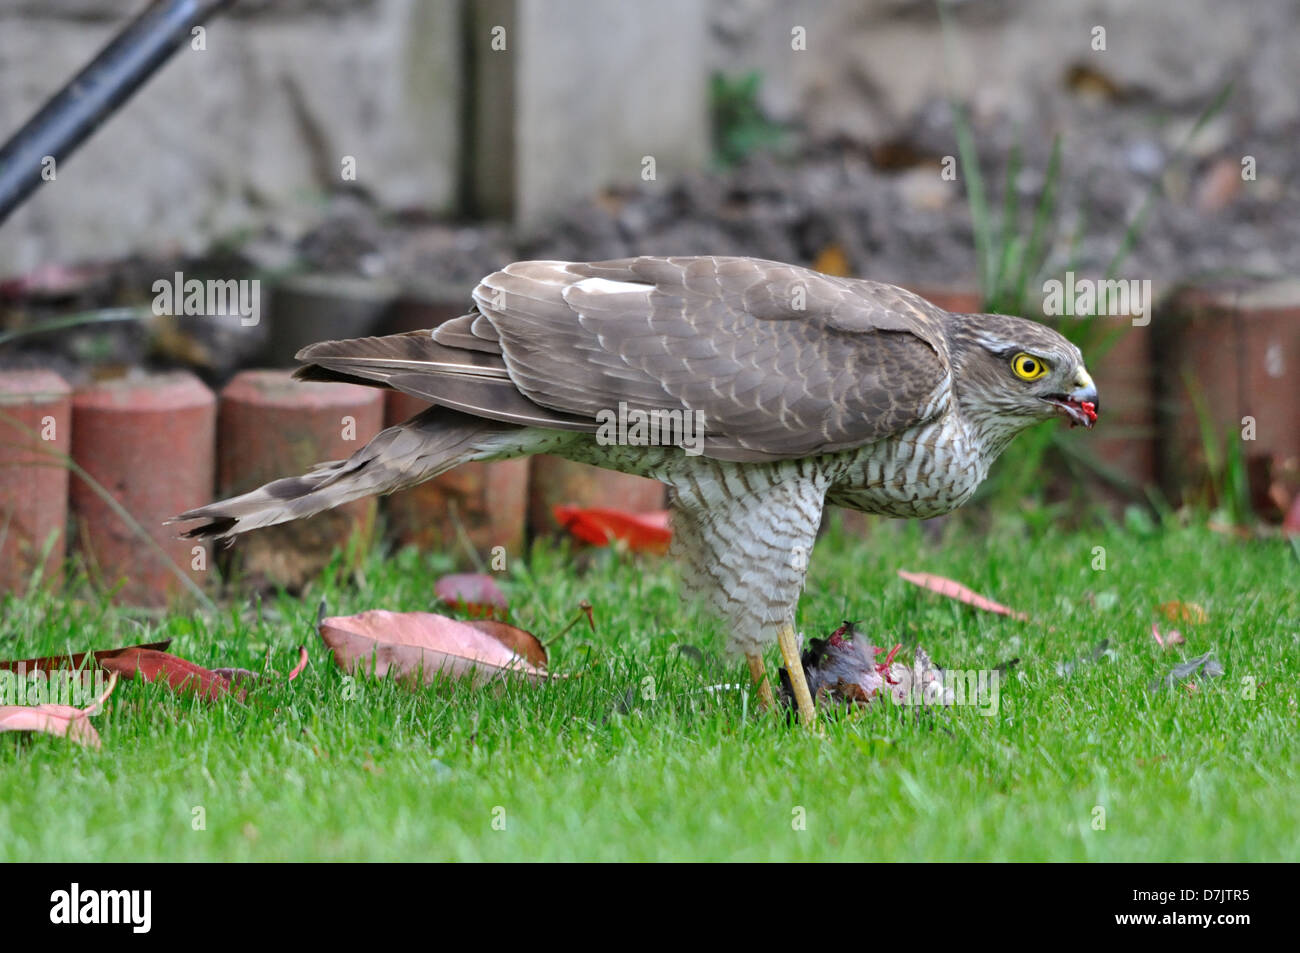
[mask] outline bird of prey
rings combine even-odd
[[[793,618],[825,502],[906,519],[946,514],[970,498],[999,454],[1020,430],[1057,415],[1089,428],[1096,421],[1097,392],[1077,347],[1049,327],[1014,316],[950,313],[903,289],[874,281],[834,277],[778,262],[736,257],[639,257],[592,263],[529,261],[511,264],[478,283],[470,312],[428,331],[319,343],[299,351],[297,378],[394,388],[432,402],[433,407],[381,433],[350,457],[177,516],[208,521],[185,535],[222,538],[309,515],[361,497],[409,487],[463,463],[542,453],[661,480],[672,488],[673,554],[681,563],[683,584],[726,622],[730,650],[745,653],[762,700],[771,702],[762,651],[775,638],[790,674],[801,722],[816,718],[801,664]],[[622,425],[649,419],[660,428]]]

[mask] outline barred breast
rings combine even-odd
[[[844,455],[844,459],[833,475],[826,502],[867,512],[896,517],[925,519],[949,512],[968,500],[987,474],[990,460],[957,414],[946,414],[939,418]]]

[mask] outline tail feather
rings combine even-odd
[[[522,428],[475,417],[437,405],[396,426],[384,430],[346,460],[318,464],[303,475],[276,480],[250,492],[182,513],[168,523],[202,519],[208,521],[181,534],[186,538],[227,538],[250,530],[302,518],[360,498],[387,493],[419,483],[467,461],[499,454],[508,437]]]
[[[475,348],[450,347],[433,338],[429,331],[414,331],[378,337],[319,342],[299,351],[296,357],[306,363],[295,371],[294,378],[305,381],[340,382],[395,389],[430,402],[492,420],[549,429],[594,433],[598,429],[594,419],[545,408],[521,394],[511,379],[503,357],[477,337]],[[462,334],[451,336],[457,342],[468,340],[473,335]],[[448,323],[461,326],[472,314]]]

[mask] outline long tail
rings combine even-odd
[[[498,455],[523,428],[479,418],[437,405],[396,426],[384,430],[346,460],[318,464],[304,475],[276,480],[250,492],[183,513],[168,522],[202,519],[209,521],[182,534],[187,538],[226,538],[254,529],[305,517],[366,496],[387,493],[422,482],[467,461]]]

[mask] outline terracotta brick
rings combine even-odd
[[[347,458],[383,428],[383,393],[379,389],[347,384],[292,381],[289,370],[252,370],[237,375],[221,392],[218,446],[218,494],[223,497],[243,493],[272,480],[303,473],[320,462]],[[254,582],[297,589],[328,564],[332,551],[356,538],[364,545],[372,532],[376,504],[373,499],[358,500],[310,518],[260,530],[243,537],[231,550],[242,572]]]
[[[1151,327],[1134,326],[1129,322],[1112,332],[1113,324],[1106,324],[1105,332],[1118,334],[1105,354],[1084,354],[1096,382],[1101,403],[1101,414],[1097,427],[1091,432],[1078,431],[1077,436],[1089,455],[1139,488],[1151,485],[1156,477],[1155,440],[1154,372]],[[1098,490],[1108,489],[1099,482],[1095,485]]]
[[[459,537],[458,523],[483,562],[490,564],[491,549],[501,545],[509,556],[520,554],[524,548],[530,465],[528,457],[487,463],[468,463],[421,485],[387,496],[385,506],[394,540],[400,545],[411,545],[455,554],[459,564],[472,564]],[[396,425],[428,407],[429,403],[392,390],[387,395],[387,425]]]
[[[954,313],[962,314],[979,313],[982,309],[982,296],[977,289],[966,286],[948,286],[908,285],[908,289],[939,307]]]
[[[78,548],[93,578],[107,585],[123,584],[116,597],[127,602],[154,605],[167,604],[185,591],[169,561],[201,585],[210,578],[211,551],[194,554],[195,541],[178,539],[175,528],[162,525],[165,519],[211,500],[213,482],[216,408],[213,393],[188,371],[109,380],[77,392],[73,399],[72,455],[75,461],[110,494],[158,545],[150,546],[81,477],[71,479],[70,502]]]
[[[0,372],[0,592],[22,592],[40,563],[40,554],[52,536],[51,546],[42,568],[45,585],[58,585],[65,553],[69,470],[56,454],[67,454],[71,448],[71,390],[60,376],[46,370]]]
[[[1242,442],[1246,461],[1266,460],[1275,469],[1293,468],[1300,457],[1300,391],[1294,380],[1300,368],[1300,281],[1285,280],[1266,282],[1233,281],[1182,289],[1155,315],[1153,351],[1159,355],[1158,404],[1161,427],[1158,458],[1161,480],[1167,492],[1175,496],[1203,477],[1205,458],[1197,416],[1189,385],[1194,388],[1221,438],[1241,439],[1244,416],[1255,419],[1255,440]]]
[[[585,507],[607,507],[636,512],[664,509],[666,502],[666,487],[660,482],[574,462],[552,455],[540,455],[533,458],[529,512],[530,526],[534,533],[558,533],[560,529],[553,516],[552,507],[558,503],[567,503]]]

